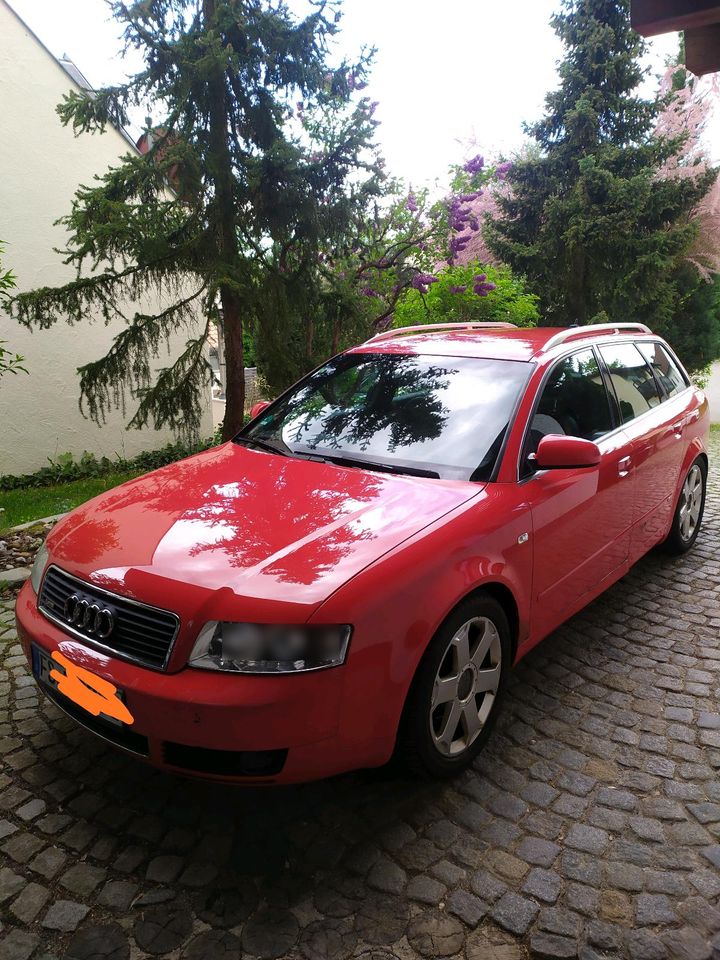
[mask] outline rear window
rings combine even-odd
[[[604,345],[599,348],[607,366],[619,405],[622,422],[625,423],[655,407],[661,402],[661,396],[653,373],[644,357],[633,343]]]
[[[655,375],[667,397],[672,397],[686,388],[688,384],[679,368],[661,344],[654,342],[638,343],[639,349],[654,371]]]

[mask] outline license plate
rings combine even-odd
[[[118,727],[132,723],[133,719],[127,708],[124,692],[102,678],[83,668],[78,667],[59,654],[59,660],[55,659],[38,646],[31,644],[32,672],[39,683],[52,690],[54,695],[67,698],[93,715]]]

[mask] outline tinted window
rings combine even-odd
[[[459,479],[489,479],[496,461],[515,405],[532,369],[524,362],[490,359],[358,353],[335,358],[306,378],[273,405],[252,426],[241,433],[237,439],[258,439],[292,455],[320,456],[338,462],[389,468],[399,472],[423,471],[431,475]]]
[[[613,427],[607,392],[594,353],[588,349],[579,352],[559,362],[553,369],[543,390],[531,425],[530,442],[527,453],[534,452],[541,438],[549,434],[564,434],[594,440],[609,432]]]
[[[660,343],[639,343],[638,347],[654,371],[655,375],[668,397],[673,396],[686,388],[687,384],[683,375],[673,360]]]
[[[646,412],[659,404],[661,399],[656,382],[648,363],[633,343],[606,345],[599,348],[607,366],[618,401],[622,422],[625,423]]]

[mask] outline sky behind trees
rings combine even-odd
[[[445,183],[448,164],[461,160],[466,153],[507,154],[523,143],[522,122],[539,118],[546,92],[556,85],[555,65],[562,50],[548,23],[551,15],[559,5],[558,0],[443,0],[345,0],[341,32],[337,41],[338,56],[352,57],[363,44],[377,47],[377,58],[366,94],[379,102],[376,117],[382,122],[377,133],[391,172],[418,186]],[[95,86],[118,81],[139,65],[138,61],[120,59],[116,27],[103,0],[10,0],[12,6],[56,56],[68,55]],[[653,39],[648,64],[655,75],[661,73],[667,56],[677,52],[677,33]],[[720,162],[720,110],[717,111],[708,137],[713,158]],[[289,6],[300,14],[308,9],[304,0],[289,0]],[[655,90],[655,76],[649,80],[648,92]]]

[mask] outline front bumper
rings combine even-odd
[[[34,591],[28,581],[17,598],[16,613],[18,635],[29,662],[31,642],[50,654],[57,650],[75,664],[111,682],[123,692],[134,721],[131,726],[118,727],[83,710],[68,699],[41,687],[57,704],[82,725],[117,746],[168,771],[207,778],[253,783],[291,783],[321,778],[363,766],[377,765],[387,759],[385,748],[372,743],[346,742],[339,732],[344,689],[352,671],[350,664],[322,671],[276,677],[229,675],[189,668],[171,674],[140,667],[92,649],[62,631],[39,612]]]

